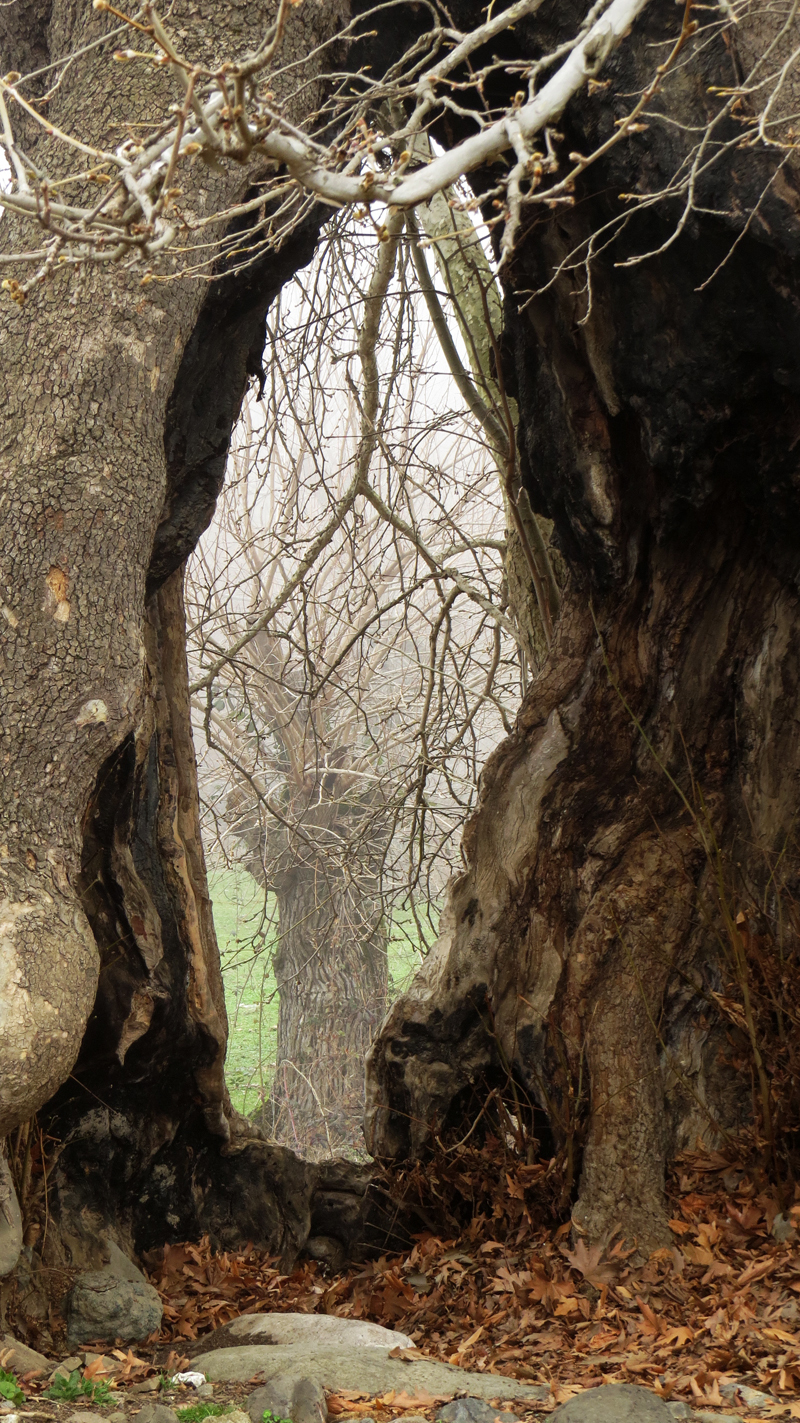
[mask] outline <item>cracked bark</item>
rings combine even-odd
[[[51,1161],[49,1250],[53,1261],[92,1259],[102,1229],[131,1249],[163,1241],[166,1231],[219,1230],[221,1239],[246,1235],[292,1254],[305,1239],[318,1175],[243,1129],[224,1091],[225,1010],[200,842],[195,770],[190,731],[179,567],[212,514],[233,422],[262,344],[265,312],[283,281],[312,256],[319,218],[299,228],[289,250],[266,255],[245,274],[213,284],[171,283],[142,290],[135,275],[96,268],[68,290],[64,274],[22,309],[7,305],[0,337],[2,516],[0,523],[0,653],[3,669],[0,822],[0,1136],[40,1111],[40,1125],[58,1142]],[[68,128],[79,111],[101,139],[117,117],[145,116],[154,94],[93,54],[71,68],[49,115]],[[101,32],[103,17],[56,2],[2,13],[4,60],[24,69]],[[269,20],[270,7],[228,4],[197,17],[195,5],[178,6],[196,42],[210,52],[246,48]],[[293,16],[286,43],[299,56],[336,29],[341,7],[314,5]],[[217,206],[243,194],[247,174],[205,174],[197,201]],[[13,1222],[3,1236],[5,1270],[20,1236]],[[13,223],[5,219],[1,238],[10,248],[20,238]]]
[[[786,903],[797,893],[795,826],[799,765],[792,730],[798,712],[797,393],[800,386],[800,236],[797,176],[788,166],[745,233],[739,214],[757,200],[768,175],[769,156],[742,152],[712,171],[685,234],[660,256],[627,270],[615,264],[666,241],[678,213],[667,206],[641,214],[594,263],[591,312],[575,270],[550,279],[574,247],[621,211],[616,193],[658,191],[682,158],[680,129],[654,125],[581,178],[573,209],[532,215],[506,277],[507,378],[519,403],[523,475],[535,512],[550,519],[570,577],[552,651],[524,701],[514,733],[493,755],[484,773],[481,804],[463,839],[466,870],[452,883],[440,940],[411,990],[391,1008],[370,1055],[366,1138],[377,1155],[396,1159],[425,1152],[436,1129],[467,1129],[490,1085],[511,1073],[547,1149],[561,1148],[565,1161],[564,1200],[573,1190],[569,1161],[580,1175],[572,1219],[593,1240],[606,1241],[617,1228],[645,1253],[666,1241],[664,1166],[683,1147],[717,1142],[750,1118],[751,1096],[711,997],[728,979],[715,930],[702,909],[713,900],[708,857],[673,779],[690,802],[699,787],[726,866],[759,900],[780,852]],[[721,43],[685,65],[670,97],[673,115],[696,126],[706,115],[708,85],[731,79],[730,55]],[[642,83],[644,46],[662,41],[671,18],[655,8],[604,70],[609,95],[634,93]],[[595,97],[571,105],[562,122],[567,150],[587,152],[609,134],[625,102]],[[788,927],[784,953],[796,955],[795,927]],[[700,288],[725,257],[714,283]]]

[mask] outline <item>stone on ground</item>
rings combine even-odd
[[[275,1378],[269,1383],[258,1388],[248,1397],[246,1407],[251,1423],[261,1423],[266,1410],[277,1418],[290,1420],[294,1423],[327,1423],[328,1414],[324,1390],[313,1378],[289,1375]]]
[[[234,1382],[247,1381],[259,1374],[267,1383],[281,1375],[310,1378],[329,1391],[359,1390],[368,1395],[383,1393],[391,1389],[406,1393],[410,1399],[424,1395],[446,1401],[458,1393],[486,1399],[547,1401],[552,1396],[548,1385],[533,1385],[496,1375],[474,1373],[440,1362],[426,1359],[406,1361],[390,1358],[388,1348],[312,1346],[305,1340],[295,1345],[256,1345],[220,1348],[193,1357],[193,1367],[203,1371],[209,1380]]]
[[[221,1347],[229,1347],[242,1344],[322,1346],[326,1348],[343,1346],[374,1347],[412,1347],[412,1340],[408,1336],[373,1323],[327,1315],[295,1313],[256,1313],[242,1315],[202,1339],[202,1354]]]
[[[109,1263],[101,1269],[87,1272],[78,1277],[67,1298],[67,1341],[70,1346],[101,1340],[112,1342],[117,1339],[127,1342],[140,1342],[160,1327],[163,1313],[160,1297],[138,1269],[113,1242],[108,1242]]]
[[[621,1385],[606,1385],[585,1391],[557,1408],[549,1417],[559,1423],[674,1423],[678,1420],[684,1420],[688,1423],[737,1423],[739,1415],[724,1413],[697,1412],[683,1402],[667,1403],[645,1388],[638,1386],[625,1384]]]
[[[137,1416],[137,1423],[178,1423],[178,1415],[173,1409],[161,1404],[153,1403],[144,1403]],[[97,1415],[93,1415],[93,1423],[98,1423]]]
[[[673,1423],[673,1417],[666,1403],[644,1387],[626,1384],[614,1384],[586,1390],[558,1407],[550,1417],[555,1423],[591,1423]]]
[[[59,1363],[53,1370],[50,1376],[50,1380],[54,1380],[58,1377],[69,1378],[70,1374],[81,1367],[83,1363],[83,1359],[79,1356],[70,1356]]]
[[[37,1351],[19,1342],[10,1334],[5,1334],[0,1345],[0,1352],[6,1359],[6,1367],[20,1374],[31,1372],[37,1370],[49,1373],[53,1366],[53,1362]]]
[[[471,1397],[454,1400],[437,1411],[436,1417],[444,1423],[495,1423],[495,1418],[502,1417],[502,1423],[518,1423],[516,1416],[504,1410],[501,1415],[483,1399]],[[406,1416],[403,1423],[409,1423]]]
[[[774,1397],[740,1383],[726,1382],[720,1385],[720,1390],[724,1397],[734,1402],[742,1402],[746,1407],[763,1409],[773,1406],[776,1401]]]

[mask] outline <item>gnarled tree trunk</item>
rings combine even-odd
[[[292,1250],[308,1233],[314,1181],[302,1163],[243,1134],[224,1087],[225,1013],[200,841],[178,570],[210,517],[249,371],[261,353],[265,311],[283,281],[311,256],[321,215],[299,227],[288,251],[264,254],[238,277],[140,286],[140,276],[113,266],[91,268],[70,286],[66,270],[21,307],[7,300],[0,329],[0,652],[3,672],[0,749],[0,1138],[36,1113],[51,1156],[49,1249],[81,1263],[101,1227],[136,1249],[206,1228]],[[113,148],[120,124],[147,120],[170,93],[155,68],[149,82],[92,48],[66,70],[47,111],[53,122]],[[96,9],[46,1],[2,10],[3,67],[23,71],[57,59],[104,34],[109,19]],[[172,22],[189,26],[196,51],[210,58],[257,44],[275,13],[271,5],[179,5]],[[309,51],[336,31],[342,13],[338,6],[312,6],[290,15],[285,52],[303,58],[308,85],[300,104],[318,102]],[[196,202],[213,211],[244,195],[248,174],[207,172]],[[0,1259],[7,1270],[21,1242],[13,1210],[0,1214]],[[26,235],[6,215],[0,237],[7,250],[24,248]],[[49,141],[40,129],[25,136],[32,160]]]
[[[434,1131],[478,1112],[474,1089],[511,1075],[546,1144],[558,1147],[581,1174],[573,1221],[601,1242],[618,1229],[644,1251],[665,1241],[664,1165],[686,1146],[718,1143],[753,1119],[749,1031],[733,1030],[718,1001],[735,996],[746,1011],[747,936],[759,931],[796,974],[796,816],[800,754],[795,731],[800,697],[797,406],[800,383],[800,192],[789,164],[746,222],[780,159],[762,151],[732,152],[698,180],[697,211],[671,244],[681,206],[665,202],[634,214],[604,251],[598,240],[587,287],[580,259],[589,237],[625,213],[615,195],[663,190],[708,114],[708,86],[735,80],[728,36],[687,61],[667,95],[673,122],[649,129],[578,179],[575,206],[531,219],[505,277],[507,377],[518,397],[525,480],[534,509],[550,518],[571,577],[551,654],[525,699],[514,734],[493,755],[484,775],[482,802],[464,837],[465,871],[452,885],[442,936],[411,990],[392,1007],[370,1056],[367,1139],[375,1153],[396,1158],[424,1150]],[[603,72],[609,94],[636,94],[645,78],[644,53],[674,31],[672,7],[655,6]],[[608,136],[627,103],[594,95],[570,106],[562,121],[568,149],[587,153]],[[618,265],[647,250],[657,253],[638,266]],[[766,1097],[755,1112],[768,1134]]]

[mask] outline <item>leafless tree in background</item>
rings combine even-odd
[[[441,888],[457,860],[460,829],[475,800],[480,764],[513,718],[521,684],[520,637],[507,608],[504,495],[482,426],[464,406],[419,293],[409,245],[371,242],[353,221],[336,223],[317,262],[283,294],[268,320],[269,371],[262,401],[250,394],[216,518],[189,570],[188,603],[198,737],[206,746],[200,776],[207,803],[206,823],[229,859],[242,863],[276,899],[278,914],[275,970],[280,999],[276,1066],[266,1123],[279,1138],[311,1151],[361,1145],[364,1054],[387,1005],[387,935],[398,910],[423,948],[430,942]]]

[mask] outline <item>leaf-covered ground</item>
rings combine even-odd
[[[409,1334],[424,1355],[498,1375],[498,1397],[509,1392],[501,1377],[551,1384],[553,1405],[574,1391],[610,1381],[643,1383],[666,1398],[752,1417],[800,1417],[800,1193],[781,1211],[775,1190],[759,1187],[721,1155],[687,1159],[671,1190],[673,1246],[656,1252],[643,1267],[633,1268],[630,1254],[619,1243],[603,1253],[570,1242],[570,1224],[547,1227],[539,1222],[544,1167],[512,1165],[499,1175],[490,1148],[464,1152],[453,1169],[460,1173],[461,1200],[470,1189],[476,1208],[467,1224],[451,1233],[424,1231],[406,1255],[385,1257],[332,1277],[317,1262],[301,1261],[290,1275],[282,1275],[275,1260],[254,1250],[216,1255],[206,1243],[168,1246],[150,1271],[166,1305],[160,1345],[177,1349],[241,1313],[272,1310],[321,1312],[378,1322]],[[773,1400],[765,1410],[729,1394],[734,1382],[762,1391]],[[345,1399],[332,1407],[358,1414],[358,1400]]]

